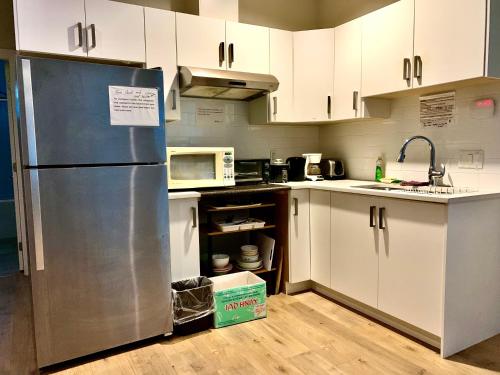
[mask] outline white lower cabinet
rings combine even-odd
[[[289,234],[290,238],[289,245],[289,282],[296,283],[311,280],[310,246],[309,215],[309,190],[293,190],[290,195],[289,226]]]
[[[183,279],[195,277],[200,275],[199,240],[198,198],[187,198],[185,199],[179,199],[169,200],[169,218],[171,263],[172,281],[178,281]]]
[[[330,287],[331,275],[331,259],[330,236],[331,225],[330,224],[330,202],[331,194],[329,191],[315,190],[310,190],[310,232],[311,254],[311,280],[325,286]]]

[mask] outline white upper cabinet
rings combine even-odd
[[[412,87],[413,32],[414,14],[414,0],[401,0],[395,3],[368,14],[362,18],[362,82],[363,96],[370,96],[395,92],[407,89]]]
[[[414,57],[413,68],[414,78],[413,87],[422,87],[480,77],[484,76],[486,15],[485,11],[487,7],[486,0],[415,0],[415,14]]]
[[[85,4],[84,0],[15,0],[14,4],[15,8],[16,22],[16,41],[18,50],[78,56],[87,56],[84,37],[85,25]]]
[[[98,0],[85,0],[88,47],[88,56],[106,59],[113,59],[126,61],[145,62],[144,12],[144,8],[140,6],[122,3],[114,1]]]
[[[333,105],[333,120],[339,120],[352,119],[361,116],[361,64],[362,60],[361,55],[362,43],[361,22],[360,18],[352,21],[335,28],[335,41],[334,45],[335,49],[334,76]]]
[[[305,122],[331,121],[333,88],[334,58],[334,29],[322,29],[316,30],[294,32],[294,50],[293,55],[294,73],[293,77],[294,83],[294,121]]]
[[[176,13],[177,37],[177,64],[180,66],[188,66],[201,68],[226,70],[225,20],[202,17],[180,13]]]
[[[145,8],[146,59],[147,68],[152,68],[161,67],[163,72],[164,80],[165,111],[166,121],[180,120],[180,99],[177,69],[176,41],[175,20],[175,12],[152,8]]]
[[[254,73],[269,74],[269,28],[229,21],[226,21],[227,66],[228,70]]]
[[[270,105],[270,122],[290,122],[293,118],[293,63],[293,32],[275,29],[270,29],[270,74],[274,75],[279,81],[279,89],[269,95]]]

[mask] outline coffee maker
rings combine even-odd
[[[305,176],[306,180],[315,181],[320,181],[324,179],[321,174],[321,170],[319,164],[321,161],[322,153],[306,153],[301,156],[306,159],[305,168]]]

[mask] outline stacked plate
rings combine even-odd
[[[237,261],[237,267],[241,270],[254,271],[262,268],[263,264],[262,260],[259,255],[259,250],[257,246],[253,245],[245,245],[241,247],[241,253],[239,258]]]
[[[212,266],[213,266],[212,270],[214,275],[217,276],[224,275],[228,273],[232,270],[233,266],[229,261],[230,259],[229,255],[225,254],[214,254],[212,257]]]

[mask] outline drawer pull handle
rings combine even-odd
[[[369,224],[370,228],[374,228],[376,227],[375,218],[375,214],[376,206],[370,206],[370,220]]]

